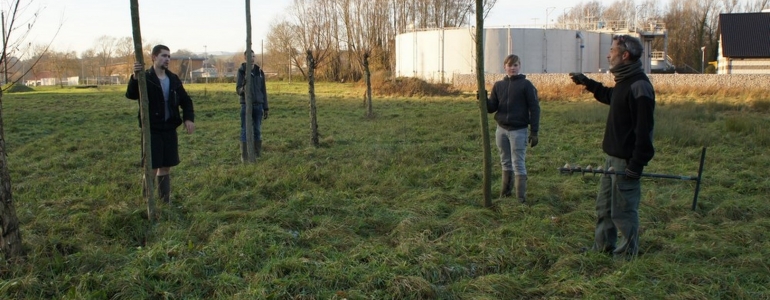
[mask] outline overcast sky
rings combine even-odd
[[[152,44],[163,43],[170,47],[173,52],[179,49],[186,49],[196,53],[225,51],[226,52],[239,52],[245,50],[245,0],[139,0],[142,36],[145,41]],[[26,9],[27,15],[42,7],[38,21],[26,41],[35,44],[48,44],[53,38],[53,49],[57,51],[75,51],[79,54],[86,49],[93,48],[98,38],[105,35],[118,38],[132,36],[129,0],[21,0],[31,5]],[[532,1],[510,0],[499,0],[485,21],[487,26],[499,26],[535,23],[542,26],[545,22],[547,10],[549,19],[554,19],[573,4],[579,2],[567,0],[540,0]],[[291,4],[293,0],[252,0],[252,48],[259,52],[261,40],[266,38],[270,23],[279,21],[284,16],[284,12]],[[3,11],[7,10],[7,0],[3,0]],[[61,25],[58,35],[54,35],[60,23]]]

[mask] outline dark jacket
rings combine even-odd
[[[263,104],[263,110],[269,110],[266,90],[265,75],[262,69],[258,65],[254,64],[251,71],[252,101],[253,104]],[[245,104],[245,72],[246,66],[243,62],[238,70],[237,77],[236,92],[240,95],[240,104]]]
[[[653,139],[655,96],[654,90],[646,74],[640,73],[616,83],[614,87],[610,88],[590,79],[586,84],[586,89],[594,94],[595,99],[611,107],[608,115],[603,142],[603,150],[608,155],[628,160],[627,168],[632,171],[641,173],[646,165],[653,157],[655,152],[652,139]]]
[[[540,108],[536,89],[532,83],[522,74],[511,76],[507,76],[502,80],[495,83],[487,103],[488,113],[492,113],[496,112],[495,119],[498,125],[507,130],[516,130],[526,128],[530,125],[530,133],[536,136],[539,130]]]
[[[162,87],[160,81],[152,67],[145,71],[147,85],[147,92],[149,100],[149,114],[150,128],[153,130],[174,130],[184,122],[188,120],[194,122],[194,113],[193,102],[185,90],[179,77],[166,69],[166,74],[169,79],[169,101],[170,113],[169,120],[165,120],[165,104]],[[138,81],[132,75],[128,83],[126,94],[127,99],[139,100],[139,88]],[[139,124],[141,128],[141,111],[139,117]],[[181,116],[179,110],[180,106],[183,112]]]

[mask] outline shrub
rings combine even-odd
[[[453,88],[452,84],[441,84],[429,83],[419,78],[403,77],[391,78],[386,72],[380,71],[378,72],[373,72],[371,78],[372,91],[374,94],[386,96],[443,96],[458,95],[459,91]]]
[[[35,90],[25,85],[20,84],[16,84],[10,83],[12,84],[7,84],[2,87],[4,93],[12,93],[31,92]]]

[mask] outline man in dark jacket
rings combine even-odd
[[[261,128],[262,120],[267,119],[269,110],[264,73],[254,59],[254,63],[250,71],[251,89],[252,113],[255,156],[260,157],[262,146]],[[236,91],[240,98],[241,111],[240,109],[241,129],[240,139],[241,143],[241,157],[242,161],[246,161],[246,149],[247,145],[246,126],[246,97],[245,93],[246,69],[246,63],[243,63],[238,70],[237,77]],[[254,57],[253,51],[247,50],[244,54],[245,59],[250,55]]]
[[[177,128],[183,123],[188,134],[194,133],[195,128],[193,102],[185,90],[178,76],[167,70],[171,58],[169,47],[162,45],[156,45],[152,50],[151,54],[153,66],[145,71],[147,86],[149,113],[152,165],[157,181],[159,196],[166,203],[170,203],[170,168],[179,164]],[[139,100],[139,91],[137,79],[132,75],[129,81],[126,93],[128,99]],[[143,66],[141,62],[135,62],[134,72],[143,72]],[[183,109],[180,117],[179,108]]]
[[[572,80],[594,94],[595,99],[610,106],[609,114],[607,119],[602,147],[607,156],[604,166],[605,169],[613,168],[625,175],[611,175],[602,177],[596,203],[597,221],[593,250],[610,253],[617,257],[629,259],[638,255],[638,233],[639,225],[638,208],[641,196],[640,177],[644,168],[654,155],[653,138],[655,95],[652,85],[643,70],[640,58],[643,51],[642,43],[636,38],[626,35],[614,36],[608,57],[615,83],[615,87],[610,88],[579,73],[570,73]],[[616,246],[618,232],[621,236],[621,243]]]

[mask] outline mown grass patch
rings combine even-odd
[[[644,178],[640,239],[642,256],[631,262],[620,262],[600,254],[579,252],[593,243],[594,203],[599,177],[559,174],[556,169],[566,163],[597,166],[605,160],[600,146],[608,107],[593,101],[543,101],[539,146],[527,150],[530,206],[523,206],[510,199],[495,199],[496,211],[482,208],[481,138],[478,107],[472,95],[411,98],[374,98],[375,118],[365,118],[360,84],[317,84],[321,148],[310,145],[307,83],[270,82],[271,115],[264,123],[264,154],[255,165],[240,164],[238,101],[231,84],[188,85],[196,105],[196,133],[180,135],[182,165],[172,170],[172,206],[160,205],[161,220],[153,225],[147,221],[142,195],[137,103],[123,98],[124,86],[102,87],[96,90],[44,89],[4,96],[3,114],[13,191],[28,257],[21,265],[0,264],[0,298],[148,299],[171,298],[264,299],[450,299],[635,298],[758,299],[770,297],[767,266],[768,188],[767,114],[758,97],[715,97],[660,94],[656,115],[656,155],[644,171],[691,176],[696,174],[702,146],[709,146],[697,211],[690,210],[695,182]],[[497,150],[493,149],[493,195],[500,191]]]

